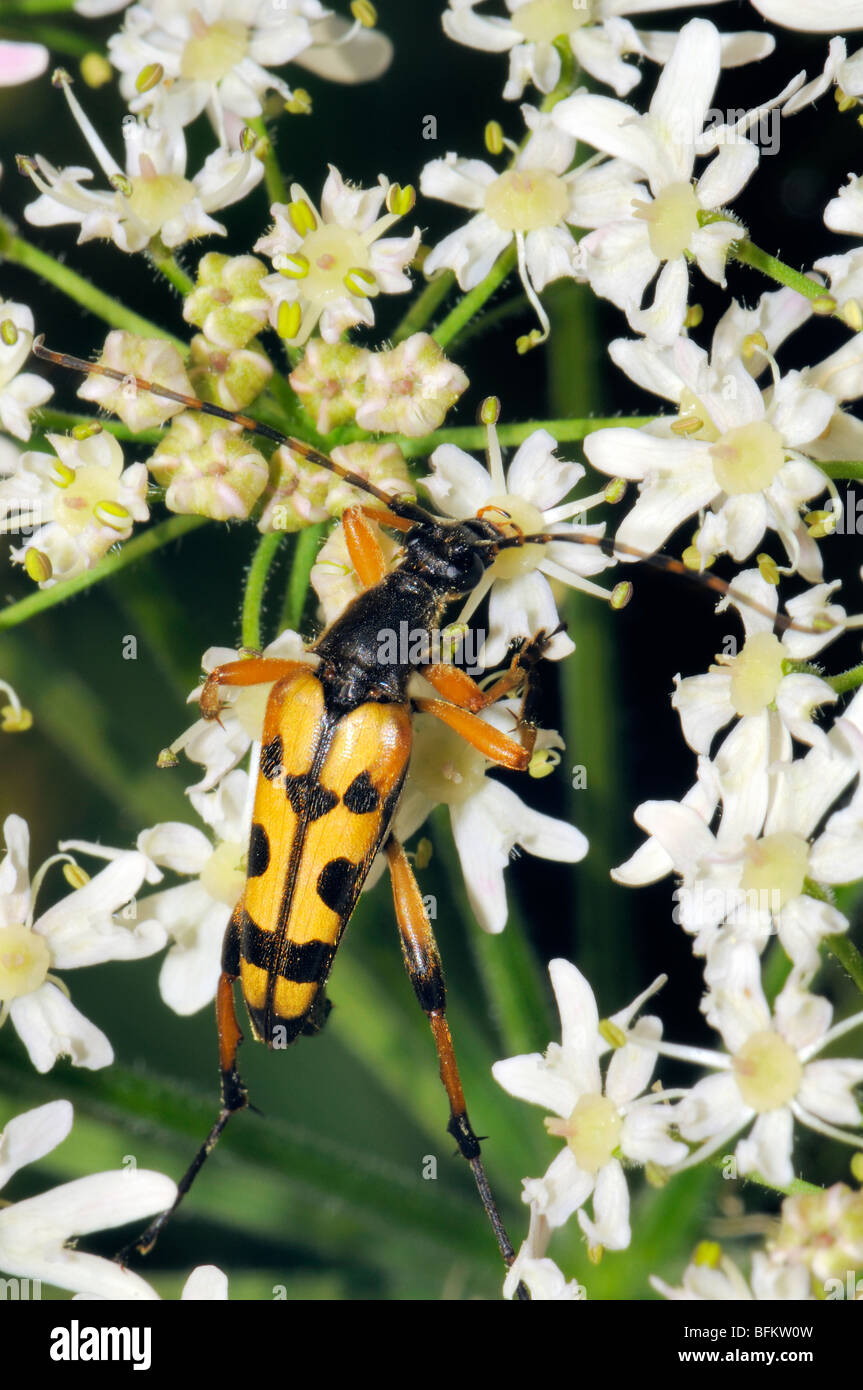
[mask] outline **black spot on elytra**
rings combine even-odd
[[[250,879],[262,876],[266,871],[270,862],[270,847],[268,835],[264,827],[259,823],[253,823],[251,833],[248,854],[247,875]]]
[[[345,858],[337,858],[330,861],[319,874],[317,885],[317,892],[323,903],[340,917],[345,917],[351,908],[355,894],[357,880],[364,867]]]
[[[271,741],[262,747],[260,758],[260,771],[267,780],[273,781],[281,774],[283,761],[283,746],[281,737],[277,734]]]
[[[350,812],[360,815],[369,813],[377,809],[380,801],[380,794],[371,781],[368,772],[363,770],[352,782],[345,792],[343,798],[344,804]]]
[[[282,958],[279,963],[279,972],[285,979],[297,983],[315,983],[326,977],[332,964],[335,948],[329,943],[317,940],[311,940],[303,943],[288,942]]]
[[[315,777],[308,773],[297,775],[290,775],[285,778],[285,791],[292,808],[298,816],[303,815],[309,822],[314,821],[326,814],[338,804],[339,798],[337,794],[322,787]]]

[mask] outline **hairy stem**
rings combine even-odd
[[[301,623],[310,580],[311,569],[316,560],[321,539],[324,533],[325,523],[320,523],[306,528],[298,533],[291,569],[286,591],[280,628],[298,631]]]
[[[94,567],[71,579],[61,582],[50,588],[36,591],[17,602],[0,611],[0,630],[10,629],[63,602],[68,598],[91,587],[203,524],[207,517],[181,515],[172,517],[143,531],[125,544],[118,550],[110,553]]]
[[[52,285],[68,297],[114,328],[126,330],[145,337],[166,339],[176,345],[181,352],[187,353],[188,345],[153,322],[134,312],[112,296],[101,291],[83,277],[56,259],[13,232],[7,223],[0,221],[0,260],[6,260],[27,269]]]
[[[242,646],[255,650],[262,649],[261,621],[262,606],[270,571],[284,537],[284,532],[276,531],[263,535],[256,548],[248,573],[242,607],[241,638]]]

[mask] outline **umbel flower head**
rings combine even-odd
[[[143,1278],[114,1261],[78,1250],[74,1238],[144,1220],[170,1206],[176,1195],[176,1184],[169,1178],[152,1170],[119,1168],[112,1171],[87,1175],[26,1199],[0,1205],[0,1270],[19,1278],[36,1279],[91,1299],[155,1299],[159,1297]],[[0,1135],[0,1187],[26,1164],[38,1161],[64,1141],[72,1129],[73,1111],[68,1100],[57,1100],[12,1118]]]
[[[592,989],[576,967],[564,959],[555,959],[548,966],[561,1020],[561,1044],[551,1042],[544,1055],[536,1053],[497,1061],[492,1070],[495,1078],[510,1094],[554,1112],[546,1122],[548,1132],[565,1140],[565,1145],[542,1178],[524,1180],[524,1199],[554,1228],[563,1225],[576,1210],[581,1227],[593,1246],[624,1250],[630,1242],[629,1195],[621,1157],[639,1165],[651,1161],[665,1166],[685,1157],[685,1146],[668,1135],[673,1111],[665,1102],[680,1093],[648,1088],[657,1058],[648,1045],[661,1037],[662,1023],[655,1015],[636,1018],[644,1002],[665,982],[662,976],[629,1006],[601,1024]],[[599,1059],[614,1047],[614,1052],[603,1079]],[[593,1218],[582,1208],[592,1198]]]
[[[113,862],[91,880],[67,852],[52,857],[41,866],[31,881],[28,873],[29,829],[23,818],[11,814],[3,824],[6,854],[0,864],[0,1024],[9,1018],[24,1043],[38,1072],[48,1072],[60,1055],[70,1055],[75,1064],[94,1070],[110,1064],[114,1055],[107,1037],[72,1005],[65,987],[53,974],[54,969],[70,969],[112,960],[142,958],[160,949],[165,941],[165,933],[156,920],[125,922],[116,920],[113,915],[132,901],[150,867],[144,855],[133,851],[115,851]],[[36,918],[35,901],[49,867],[61,861],[69,864],[74,890]]]
[[[544,533],[603,536],[605,524],[573,526],[569,518],[579,517],[607,498],[605,492],[567,502],[563,500],[586,473],[582,465],[561,460],[556,456],[557,443],[546,430],[536,430],[518,447],[505,474],[495,426],[499,404],[491,397],[482,408],[488,431],[487,468],[455,445],[440,445],[431,456],[432,473],[420,480],[442,513],[462,520],[483,513],[497,526],[511,525],[525,535]],[[612,564],[597,546],[554,542],[509,548],[500,554],[470,596],[457,622],[465,623],[489,592],[489,632],[480,660],[484,666],[501,662],[512,639],[531,637],[541,630],[551,633],[560,625],[550,578],[608,600],[613,596],[587,578]],[[545,655],[558,660],[574,651],[574,644],[564,632],[556,632]]]
[[[192,180],[186,177],[187,151],[181,126],[153,128],[129,115],[123,121],[123,134],[126,146],[126,170],[115,161],[73,94],[68,74],[62,71],[55,75],[55,84],[61,87],[74,117],[109,185],[111,191],[94,191],[83,186],[93,177],[89,169],[78,167],[57,169],[42,156],[19,159],[19,168],[32,179],[42,195],[25,208],[25,218],[35,226],[80,223],[79,244],[97,238],[109,239],[126,252],[142,251],[154,243],[171,249],[201,235],[224,234],[226,229],[211,214],[243,198],[263,177],[263,166],[251,152],[214,150]]]
[[[276,92],[287,105],[295,95],[285,81],[269,70],[297,60],[319,75],[345,82],[367,81],[386,69],[393,51],[388,39],[334,15],[317,0],[189,0],[143,0],[128,11],[123,29],[108,41],[109,58],[121,74],[120,89],[132,112],[142,112],[163,124],[188,125],[205,109],[223,145],[231,122],[250,120],[261,115],[266,92]],[[115,0],[81,0],[90,13],[120,8]]]
[[[443,16],[443,28],[450,38],[486,52],[509,52],[509,75],[503,94],[506,99],[519,99],[529,81],[545,94],[552,91],[561,77],[561,57],[554,40],[566,36],[578,65],[596,79],[613,87],[619,97],[627,94],[641,80],[638,66],[624,61],[625,56],[647,57],[663,64],[672,52],[674,33],[637,30],[625,16],[650,10],[683,8],[686,0],[655,0],[655,4],[638,0],[506,0],[509,18],[475,12],[482,0],[450,0]],[[734,66],[761,58],[773,51],[774,41],[771,35],[748,32],[723,35],[723,65]]]
[[[695,18],[682,28],[646,113],[604,96],[579,92],[559,103],[550,115],[553,122],[574,139],[582,140],[612,158],[611,168],[620,167],[619,178],[641,175],[647,180],[634,199],[608,218],[583,223],[596,228],[581,241],[586,276],[595,292],[623,308],[632,327],[663,343],[672,342],[684,325],[688,293],[688,260],[693,259],[707,278],[724,285],[727,248],[746,231],[723,210],[751,178],[759,162],[758,148],[745,133],[766,107],[748,113],[732,126],[704,127],[720,72],[720,38],[714,24]],[[697,182],[692,182],[696,156],[715,155]],[[659,271],[652,306],[642,309],[643,295]],[[770,105],[783,101],[804,80],[802,73]]]
[[[46,435],[56,454],[28,451],[19,456],[14,472],[0,481],[0,531],[18,531],[28,538],[10,553],[13,561],[22,564],[30,576],[44,589],[93,567],[115,544],[129,539],[135,522],[148,520],[146,465],[136,463],[125,469],[122,447],[112,435],[94,425],[94,432],[79,439],[69,435]]]
[[[417,252],[421,231],[416,227],[410,237],[386,238],[383,234],[413,207],[413,190],[399,188],[380,175],[377,189],[353,188],[344,182],[338,170],[331,164],[318,211],[300,184],[291,185],[291,203],[272,205],[273,227],[254,246],[271,260],[276,272],[260,282],[270,301],[270,322],[290,346],[303,345],[320,322],[321,335],[327,343],[336,343],[345,330],[359,324],[371,327],[374,322],[373,298],[380,293],[406,293],[412,285],[405,271]],[[385,201],[388,212],[380,216]]]

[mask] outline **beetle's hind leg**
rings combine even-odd
[[[385,847],[406,968],[418,1000],[429,1021],[439,1057],[440,1074],[450,1105],[450,1118],[447,1128],[470,1166],[485,1210],[493,1229],[501,1255],[508,1267],[513,1263],[515,1253],[491,1191],[481,1158],[480,1144],[470,1122],[446,1014],[446,992],[438,948],[417,882],[402,845],[391,836]],[[521,1300],[530,1297],[520,1282],[517,1295]]]
[[[233,913],[226,930],[223,948],[222,971],[217,988],[216,1011],[219,1050],[221,1101],[219,1114],[208,1136],[178,1185],[177,1195],[172,1206],[155,1218],[140,1236],[117,1254],[116,1260],[124,1265],[133,1254],[146,1255],[151,1251],[163,1229],[172,1217],[217,1143],[233,1114],[249,1105],[247,1091],[237,1069],[237,1052],[243,1037],[236,1015],[233,987],[238,975],[239,932],[242,910],[242,900]]]

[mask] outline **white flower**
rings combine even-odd
[[[751,945],[762,951],[773,929],[795,967],[794,978],[806,982],[818,967],[821,938],[847,930],[848,920],[829,901],[809,894],[806,882],[838,884],[863,875],[863,795],[858,791],[848,808],[831,816],[821,834],[812,839],[818,824],[858,774],[863,758],[863,737],[859,723],[863,707],[859,694],[824,741],[811,749],[804,758],[790,761],[790,737],[778,720],[743,719],[724,741],[713,764],[700,760],[700,797],[691,793],[682,803],[649,801],[636,808],[635,819],[655,840],[656,849],[640,851],[611,875],[629,885],[655,880],[674,869],[681,877],[675,916],[686,931],[696,936],[694,951],[709,956],[705,973],[709,985],[717,987],[736,970],[738,953]],[[721,803],[722,817],[715,833],[708,829],[715,807]]]
[[[189,759],[204,766],[205,774],[201,781],[186,790],[194,807],[211,824],[203,809],[209,804],[204,798],[241,760],[254,742],[260,738],[266,705],[272,684],[249,687],[224,687],[221,692],[223,707],[218,720],[199,719],[179,736],[170,747],[170,756],[183,750]],[[263,655],[291,661],[305,661],[315,666],[319,658],[306,650],[302,638],[287,628],[263,650]],[[239,659],[239,651],[230,648],[212,647],[203,654],[201,665],[207,675],[217,666]],[[200,684],[189,695],[188,702],[198,702],[202,688]]]
[[[497,934],[505,928],[508,914],[504,874],[517,845],[532,855],[561,862],[578,862],[587,854],[588,842],[578,828],[529,808],[510,788],[485,775],[495,765],[470,743],[430,714],[416,714],[413,723],[413,748],[407,782],[393,822],[393,834],[402,841],[410,839],[438,803],[447,805],[471,908],[484,931]],[[517,701],[504,700],[486,708],[478,717],[513,738],[520,707]],[[556,731],[540,730],[537,737],[536,750],[559,749],[564,745]],[[369,878],[369,888],[378,879],[380,864]]]
[[[380,74],[388,65],[393,51],[389,40],[334,15],[316,0],[200,0],[179,5],[160,0],[146,0],[128,10],[123,29],[108,41],[109,58],[121,74],[120,89],[132,111],[146,113],[150,119],[166,125],[188,125],[205,109],[223,145],[230,125],[262,116],[265,93],[276,92],[286,104],[293,99],[291,88],[269,70],[297,60],[318,74],[344,82],[363,81]],[[140,83],[141,73],[152,74],[152,81]]]
[[[138,1275],[113,1261],[78,1250],[75,1238],[146,1219],[171,1206],[177,1194],[176,1184],[165,1175],[144,1169],[126,1169],[87,1175],[32,1197],[0,1207],[0,1269],[17,1278],[34,1279],[93,1298],[155,1300],[159,1295]],[[0,1186],[24,1165],[38,1160],[62,1143],[72,1129],[73,1111],[69,1101],[59,1100],[26,1112],[11,1120],[0,1136]]]
[[[24,565],[44,589],[93,567],[112,546],[129,538],[135,521],[148,520],[146,464],[135,464],[124,470],[122,447],[110,432],[101,430],[83,439],[53,434],[46,435],[57,456],[28,450],[20,456],[15,472],[0,480],[0,530],[23,532],[28,538],[20,548],[11,550],[11,559]]]
[[[464,520],[485,511],[493,522],[504,527],[509,521],[525,535],[546,533],[603,536],[605,524],[573,526],[568,518],[578,517],[604,500],[603,493],[566,502],[562,500],[586,475],[582,465],[557,459],[555,439],[545,430],[535,430],[518,448],[505,475],[495,428],[488,426],[487,468],[455,445],[440,445],[431,456],[432,473],[420,479],[441,513]],[[613,562],[598,547],[562,541],[508,548],[495,559],[468,600],[457,622],[466,622],[489,592],[489,630],[479,662],[490,667],[502,660],[512,640],[533,636],[542,629],[550,635],[560,624],[549,580],[553,579],[608,600],[611,595],[585,577],[597,574]],[[545,655],[554,660],[573,652],[574,644],[564,632],[556,632]]]
[[[848,59],[845,40],[838,36],[831,39],[823,72],[811,82],[804,85],[783,107],[783,115],[792,114],[816,101],[835,83],[838,89],[836,97],[841,106],[848,98],[855,99],[863,94],[863,50],[859,50]],[[848,105],[854,105],[853,99]]]
[[[366,359],[365,390],[356,410],[355,420],[363,429],[374,432],[401,433],[414,438],[430,433],[442,425],[447,413],[470,384],[468,378],[457,364],[447,359],[432,337],[425,333],[414,333],[394,348],[368,354]]]
[[[48,1072],[60,1055],[70,1055],[74,1064],[97,1070],[114,1060],[110,1041],[72,1005],[65,986],[51,972],[116,960],[138,959],[152,954],[163,946],[166,936],[157,922],[148,920],[130,926],[115,920],[113,914],[133,900],[147,873],[147,861],[141,853],[117,851],[115,861],[35,919],[35,899],[50,865],[65,860],[75,865],[69,854],[56,855],[43,864],[30,883],[28,874],[29,832],[25,820],[13,814],[4,823],[6,854],[0,865],[0,1020],[10,1018],[39,1072]]]
[[[818,1054],[847,1032],[863,1023],[863,1012],[848,1018],[831,1028],[832,1007],[826,999],[808,994],[790,978],[770,1009],[762,991],[759,956],[753,947],[742,947],[736,952],[734,974],[710,996],[709,1021],[722,1034],[728,1053],[665,1046],[659,1050],[715,1068],[718,1074],[699,1081],[674,1109],[674,1119],[681,1137],[698,1146],[678,1168],[691,1166],[723,1148],[743,1129],[749,1132],[734,1148],[739,1174],[757,1173],[769,1184],[786,1187],[794,1177],[791,1154],[795,1121],[831,1138],[860,1147],[861,1112],[852,1092],[863,1079],[863,1061],[856,1059],[817,1060]],[[854,1126],[856,1134],[838,1126]]]
[[[822,577],[819,549],[803,524],[801,513],[811,499],[831,487],[824,472],[809,460],[810,451],[820,457],[819,436],[830,427],[837,414],[835,395],[815,383],[814,374],[775,373],[771,389],[761,392],[743,358],[715,354],[711,357],[690,339],[678,338],[669,349],[620,341],[612,344],[611,355],[635,379],[678,403],[679,422],[663,418],[640,429],[615,428],[593,432],[585,441],[585,455],[599,471],[640,481],[639,498],[617,530],[617,540],[647,552],[655,551],[689,517],[698,516],[699,528],[691,545],[703,564],[726,550],[737,562],[747,559],[770,528],[778,533],[788,553],[791,568],[813,583]]]
[[[812,1300],[810,1273],[805,1266],[793,1264],[781,1265],[772,1262],[763,1251],[755,1251],[752,1257],[751,1277],[749,1283],[740,1270],[728,1256],[720,1254],[718,1261],[693,1259],[685,1269],[680,1286],[672,1286],[654,1275],[650,1279],[651,1287],[671,1301],[744,1301]]]
[[[153,128],[131,117],[124,118],[123,131],[126,147],[126,172],[114,159],[82,109],[65,78],[60,83],[75,119],[113,191],[93,191],[83,186],[93,177],[90,169],[75,167],[58,170],[40,155],[20,163],[42,194],[24,210],[27,221],[38,226],[80,223],[79,244],[95,238],[111,239],[123,252],[143,251],[157,239],[170,250],[196,237],[227,232],[211,214],[242,199],[263,177],[263,164],[250,152],[213,151],[193,179],[186,178],[187,150],[180,127]]]
[[[134,5],[127,13],[123,29],[108,41],[109,59],[121,73],[120,90],[133,111],[153,112],[154,119],[167,125],[187,125],[206,109],[224,145],[226,112],[247,121],[262,114],[262,100],[267,90],[277,91],[286,103],[292,98],[291,88],[267,69],[284,65],[312,44],[311,22],[329,13],[317,0],[289,0],[275,8],[271,0],[197,0],[197,4],[169,5],[160,0]],[[158,64],[164,76],[141,92],[138,75],[152,70]]]
[[[692,258],[708,278],[724,286],[726,258],[730,244],[746,234],[740,223],[724,215],[723,209],[743,188],[759,164],[759,150],[745,133],[775,103],[785,99],[802,79],[796,79],[773,102],[749,112],[733,125],[704,126],[720,71],[720,41],[717,29],[707,20],[695,19],[686,24],[662,73],[647,114],[607,97],[578,93],[557,104],[551,119],[571,136],[584,141],[642,174],[649,184],[629,206],[604,223],[583,223],[597,228],[579,243],[585,258],[585,272],[595,292],[623,308],[632,327],[663,344],[671,344],[684,326],[689,285],[687,256]],[[714,158],[694,185],[692,181],[695,158],[716,152]],[[641,301],[658,271],[653,304],[644,310]]]
[[[639,68],[623,61],[624,55],[645,56],[665,63],[673,47],[674,34],[639,31],[624,16],[649,10],[681,8],[686,0],[660,0],[647,4],[642,0],[506,0],[509,18],[474,13],[479,0],[451,0],[443,16],[443,28],[451,39],[485,51],[510,53],[509,77],[503,94],[506,99],[519,99],[529,81],[545,94],[551,92],[561,77],[561,59],[553,40],[566,35],[578,66],[613,87],[619,97],[627,94],[640,80]],[[769,55],[775,46],[770,35],[748,32],[721,36],[723,65],[734,66]]]
[[[685,1147],[667,1134],[673,1111],[666,1101],[682,1093],[647,1090],[654,1070],[656,1053],[638,1044],[640,1039],[657,1041],[663,1030],[659,1018],[650,1015],[632,1023],[644,1002],[663,984],[663,977],[601,1027],[595,999],[587,982],[573,964],[558,958],[548,965],[561,1019],[561,1044],[551,1043],[545,1053],[510,1058],[493,1065],[493,1076],[510,1094],[553,1111],[556,1118],[545,1121],[547,1130],[567,1142],[542,1179],[525,1179],[523,1198],[554,1228],[563,1225],[577,1209],[581,1226],[592,1246],[624,1250],[630,1242],[629,1194],[620,1155],[631,1163],[669,1165],[680,1160]],[[603,1081],[599,1060],[612,1046],[605,1035],[612,1030],[627,1038],[614,1052]],[[593,1219],[581,1209],[592,1195]]]
[[[773,618],[741,601],[737,603],[745,630],[745,640],[738,654],[716,656],[717,664],[703,675],[675,679],[676,690],[671,702],[680,715],[685,740],[696,752],[708,754],[716,733],[736,717],[768,723],[775,713],[792,737],[806,744],[827,743],[826,733],[811,721],[816,707],[838,698],[827,682],[810,672],[787,671],[787,663],[802,657],[793,639],[804,638],[804,654],[808,659],[842,631],[842,626],[811,636],[788,629],[781,640],[773,633]],[[767,583],[755,569],[737,575],[732,586],[737,594],[749,597],[775,615],[777,607],[777,588]],[[718,609],[728,606],[729,598],[721,600]],[[835,588],[822,584],[821,591]]]
[[[160,385],[181,394],[194,395],[194,388],[185,368],[181,354],[175,345],[161,338],[147,338],[122,330],[112,330],[107,336],[97,364],[121,372],[126,379],[121,382],[95,371],[85,377],[77,392],[80,398],[96,405],[102,410],[116,414],[134,433],[159,427],[184,410],[184,405],[152,392],[137,390],[134,378]]]
[[[48,400],[54,392],[50,383],[37,375],[20,370],[30,355],[34,332],[33,312],[26,305],[0,299],[0,424],[4,430],[22,440],[29,440],[31,432],[30,413]]]
[[[412,287],[406,269],[416,254],[421,237],[417,227],[410,237],[383,238],[383,234],[400,218],[397,212],[379,213],[393,186],[380,174],[377,188],[364,189],[348,186],[333,165],[323,187],[319,212],[299,183],[291,186],[291,203],[272,205],[273,227],[253,248],[267,255],[278,273],[263,278],[259,287],[270,297],[270,322],[290,346],[303,345],[319,322],[324,341],[335,344],[345,330],[361,323],[370,327],[375,323],[371,298],[379,293],[405,293]]]
[[[537,342],[548,335],[548,318],[536,295],[550,282],[561,277],[583,278],[583,257],[568,225],[595,225],[595,220],[621,216],[640,186],[607,170],[583,166],[570,171],[576,141],[555,125],[550,117],[527,105],[520,108],[530,133],[522,149],[517,152],[510,168],[500,174],[486,161],[462,158],[451,153],[424,166],[419,187],[424,195],[445,200],[476,214],[462,227],[446,236],[432,251],[423,264],[427,276],[444,266],[452,269],[462,290],[471,290],[488,274],[499,255],[515,240],[519,274],[526,293],[543,327]]]
[[[535,1205],[531,1209],[528,1235],[518,1251],[508,1271],[504,1284],[504,1297],[511,1299],[515,1296],[519,1283],[523,1283],[529,1291],[532,1301],[583,1301],[586,1297],[586,1290],[574,1280],[568,1282],[555,1262],[545,1255],[552,1233],[548,1220]]]
[[[230,914],[243,894],[251,807],[249,803],[249,775],[236,769],[225,776],[215,791],[195,797],[196,808],[215,833],[215,846],[199,828],[179,822],[160,823],[140,833],[136,848],[158,867],[184,877],[189,881],[143,898],[140,909],[159,922],[173,941],[161,969],[159,984],[162,998],[178,1015],[194,1014],[214,998],[221,968],[221,948]]]
[[[46,70],[50,54],[47,48],[39,43],[17,42],[2,40],[0,44],[0,87],[9,87],[27,82],[41,75]]]

